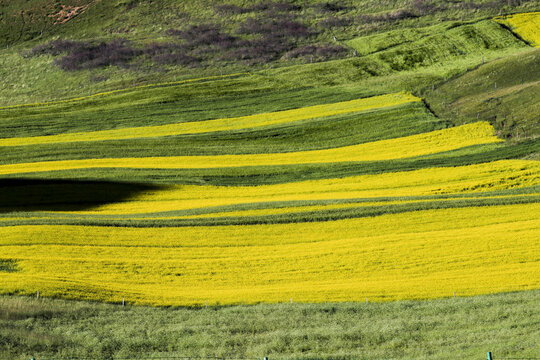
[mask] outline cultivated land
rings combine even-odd
[[[393,2],[302,3],[292,2],[181,4],[161,0],[159,6],[136,1],[77,1],[59,8],[38,0],[29,2],[16,19],[10,2],[0,2],[0,32],[5,33],[0,94],[0,260],[0,358],[38,356],[137,357],[165,355],[240,357],[282,356],[388,358],[447,358],[484,356],[485,351],[496,351],[498,356],[537,357],[540,255],[540,140],[540,48],[540,14],[534,2],[411,2],[401,9]],[[148,21],[148,14],[163,15],[161,29]],[[128,318],[134,319],[129,334],[117,336]],[[74,302],[46,298],[81,300],[113,304]],[[43,300],[28,299],[39,291]],[[174,329],[159,322],[178,324]]]

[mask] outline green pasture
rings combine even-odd
[[[535,310],[540,300],[539,290],[464,298],[460,297],[426,301],[405,301],[381,303],[369,303],[283,304],[197,308],[166,308],[138,307],[22,297],[0,297],[0,341],[7,345],[0,347],[0,357],[12,359],[77,358],[128,358],[138,359],[169,356],[236,358],[261,359],[265,356],[269,358],[340,359],[380,359],[384,358],[445,359],[465,358],[484,359],[489,350],[495,358],[524,357],[536,357],[539,351],[539,312]]]
[[[528,137],[536,137],[540,130],[540,115],[538,111],[540,107],[540,49],[532,49],[522,53],[502,58],[479,67],[459,77],[454,78],[438,87],[433,91],[425,91],[426,100],[429,105],[441,118],[452,119],[456,124],[480,120],[486,120],[493,124],[499,131],[498,135],[503,138],[518,140]]]

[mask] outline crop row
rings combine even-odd
[[[494,136],[494,131],[491,125],[484,122],[480,122],[452,128],[400,138],[380,141],[331,149],[271,154],[227,155],[203,156],[181,156],[105,159],[71,160],[52,161],[4,165],[0,165],[0,175],[92,168],[134,168],[191,169],[286,165],[348,162],[375,161],[397,159],[433,154],[475,145],[500,142],[501,140]]]
[[[155,227],[177,227],[231,225],[276,224],[333,221],[343,219],[382,216],[386,214],[396,214],[408,212],[443,209],[524,204],[540,203],[540,193],[530,195],[495,197],[489,197],[437,200],[385,202],[346,203],[315,206],[273,208],[253,210],[207,213],[200,215],[175,215],[174,211],[169,213],[124,215],[113,215],[69,214],[52,212],[46,213],[24,212],[0,217],[0,226],[43,225],[117,226],[122,227],[150,228]],[[355,201],[355,199],[340,199],[340,201]],[[204,208],[195,211],[212,211]]]
[[[65,212],[70,208],[62,208],[62,204],[86,203],[90,208],[76,210],[71,213],[100,215],[153,214],[164,212],[179,212],[187,210],[272,202],[277,205],[272,207],[282,207],[281,202],[362,199],[374,201],[382,197],[393,198],[403,196],[406,200],[411,201],[411,196],[470,193],[479,194],[488,191],[525,188],[540,185],[540,165],[537,161],[517,160],[502,160],[483,164],[455,167],[426,168],[420,170],[356,176],[337,179],[312,180],[270,185],[245,186],[174,185],[151,187],[143,187],[123,190],[120,185],[107,190],[106,184],[102,184],[73,186],[71,192],[68,185],[61,182],[57,185],[44,183],[40,188],[38,180],[35,196],[30,192],[31,187],[24,184],[6,184],[7,193],[4,207],[11,205],[12,209],[25,210],[25,203],[20,201],[26,197],[29,206],[39,206],[38,200],[44,199],[43,192],[59,193],[43,205],[50,209]],[[96,193],[84,199],[76,195],[85,189],[89,194]],[[111,191],[120,196],[124,192],[123,198],[117,198],[107,194]],[[169,216],[187,215],[191,214],[176,213]],[[56,191],[57,187],[63,187],[62,192]],[[103,194],[98,192],[102,186],[104,190]],[[294,202],[286,206],[297,206]],[[224,210],[216,208],[217,213]]]
[[[525,158],[540,150],[540,142],[533,139],[515,144],[495,143],[462,148],[457,150],[411,158],[381,161],[309,164],[274,166],[236,167],[205,169],[163,169],[155,168],[151,169],[133,168],[97,168],[28,173],[1,176],[8,181],[14,181],[18,179],[33,179],[41,181],[93,181],[97,180],[123,184],[128,183],[145,184],[188,184],[227,185],[227,186],[276,184],[308,180],[340,178],[362,175],[373,175],[386,173],[410,171],[436,167],[450,168],[450,167],[471,165],[503,160]],[[17,158],[24,159],[24,155]]]
[[[282,124],[341,114],[357,112],[398,105],[409,102],[421,100],[407,93],[397,93],[336,103],[308,107],[290,110],[232,118],[210,120],[198,122],[192,122],[162,125],[87,132],[17,138],[10,138],[0,139],[0,146],[22,146],[26,145],[97,141],[155,137],[226,131],[245,129]]]
[[[0,164],[31,162],[54,160],[66,160],[106,158],[201,155],[243,154],[289,152],[334,148],[412,135],[436,130],[447,127],[447,123],[436,118],[428,111],[422,102],[410,102],[401,105],[308,120],[267,127],[246,129],[230,132],[219,132],[185,135],[92,142],[90,147],[80,143],[60,143],[25,146],[2,147],[2,156]]]

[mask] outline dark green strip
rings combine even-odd
[[[73,190],[68,190],[65,185],[60,183],[59,191],[63,188],[62,195],[57,192],[53,194],[54,202],[42,203],[43,196],[38,194],[45,192],[51,192],[51,190],[43,187],[28,191],[26,187],[22,190],[35,195],[24,200],[30,205],[22,205],[16,206],[12,203],[15,199],[9,201],[10,205],[0,207],[0,218],[19,217],[40,217],[98,219],[122,218],[127,219],[139,219],[149,217],[162,217],[200,215],[225,212],[271,209],[282,209],[290,207],[347,204],[356,204],[360,206],[367,202],[386,202],[427,200],[436,201],[477,198],[526,195],[537,195],[540,191],[540,185],[528,187],[494,191],[453,194],[442,194],[419,196],[407,196],[318,200],[285,201],[265,202],[208,207],[192,209],[134,214],[103,215],[97,214],[68,214],[48,211],[60,211],[77,210],[77,206],[82,207],[82,203],[86,203],[90,207],[99,205],[103,203],[112,203],[121,201],[122,192],[126,194],[134,194],[138,191],[148,190],[139,185],[126,184],[127,188],[112,187],[107,184],[98,191],[90,191],[92,185],[81,184],[86,187],[88,197],[85,202],[73,197],[83,188],[74,187]],[[13,190],[14,198],[20,197]],[[102,197],[106,193],[110,193],[109,197]],[[90,202],[90,197],[94,197],[94,202]]]
[[[231,131],[189,135],[90,142],[64,143],[25,146],[1,147],[2,156],[0,164],[97,158],[203,155],[272,153],[313,150],[339,147],[417,134],[440,129],[448,126],[432,115],[420,101],[392,107],[297,122],[275,126]]]
[[[0,221],[0,226],[37,225],[72,225],[95,226],[136,227],[174,227],[197,226],[244,225],[267,224],[275,224],[329,221],[352,218],[373,217],[388,214],[395,214],[407,212],[428,210],[458,208],[537,203],[540,202],[540,195],[521,196],[491,199],[459,199],[443,201],[430,201],[413,203],[362,207],[282,214],[274,215],[237,217],[221,217],[198,219],[183,219],[149,220],[136,219],[122,220],[88,219],[28,219],[12,221]]]

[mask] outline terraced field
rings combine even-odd
[[[1,139],[5,152],[60,146],[71,151],[85,147],[74,160],[67,151],[64,159],[25,162],[9,161],[1,165],[3,199],[0,203],[0,234],[3,261],[12,270],[0,272],[3,293],[32,293],[39,290],[43,295],[116,302],[123,298],[132,304],[191,305],[297,301],[308,302],[419,299],[504,292],[539,288],[534,274],[540,270],[534,255],[538,253],[540,182],[539,162],[486,157],[490,152],[502,153],[511,146],[503,145],[490,124],[483,121],[449,128],[426,110],[420,99],[405,93],[399,93],[242,117],[113,130]],[[227,136],[229,143],[221,154],[201,148],[198,155],[164,156],[169,146],[160,148],[160,141],[189,145],[192,135],[207,143]],[[154,156],[118,157],[126,149],[146,143],[156,144]],[[163,177],[141,184],[124,182],[140,170]],[[264,148],[257,146],[263,134],[277,133],[282,140]],[[185,178],[197,179],[197,171],[205,172],[214,185],[184,183]],[[318,134],[323,129],[328,136],[311,145],[301,132]],[[345,123],[351,124],[347,135],[336,140]],[[399,170],[399,164],[415,164],[413,169]],[[97,152],[95,158],[84,151],[91,148]],[[265,176],[270,179],[267,184],[257,181]],[[408,131],[402,130],[406,118]]]

